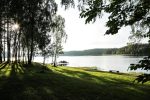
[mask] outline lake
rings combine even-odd
[[[107,71],[112,70],[116,70],[120,72],[146,72],[148,71],[139,70],[133,71],[127,70],[129,66],[132,63],[136,63],[134,64],[139,63],[137,62],[143,58],[143,56],[130,56],[114,55],[108,55],[106,56],[60,56],[57,61],[59,61],[64,60],[69,62],[69,65],[67,66],[74,67],[97,67],[98,70],[102,70]],[[43,58],[41,57],[35,57],[34,61],[37,62],[43,62]],[[46,59],[46,63],[51,63],[51,57]]]

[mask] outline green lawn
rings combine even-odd
[[[149,100],[150,98],[150,82],[145,83],[144,85],[135,83],[133,83],[134,78],[135,79],[134,75],[124,74],[118,74],[105,72],[95,71],[93,70],[91,71],[86,68],[78,68],[58,67],[54,68],[49,65],[47,69],[43,71],[44,67],[41,64],[35,63],[34,64],[29,66],[25,66],[20,64],[14,64],[8,65],[10,64],[3,63],[0,67],[0,100]]]

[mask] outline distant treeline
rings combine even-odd
[[[133,45],[128,45],[121,48],[105,48],[91,49],[80,51],[73,51],[63,52],[65,53],[61,56],[92,56],[107,55],[113,55],[117,54],[115,55],[119,54],[126,55],[131,55],[142,56],[147,55],[149,54],[150,46],[147,44],[131,44]]]
[[[116,54],[120,54],[133,55],[138,55],[136,56],[140,55],[144,55],[142,56],[147,55],[149,55],[150,51],[150,45],[148,44],[131,44],[133,45],[128,45],[124,47],[120,48],[116,51]]]

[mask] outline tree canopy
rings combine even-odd
[[[150,1],[148,0],[88,0],[87,3],[88,4],[84,6],[82,10],[81,17],[85,17],[86,19],[86,23],[88,23],[94,20],[99,16],[100,16],[104,13],[109,13],[109,19],[106,25],[109,29],[106,32],[106,34],[114,34],[118,33],[118,30],[125,26],[132,26],[134,30],[132,30],[136,33],[137,32],[141,32],[144,36],[148,36],[148,35],[150,31],[149,27],[150,21]]]
[[[86,18],[85,23],[89,23],[95,21],[105,13],[109,13],[108,21],[106,23],[106,27],[107,25],[108,29],[105,34],[117,34],[119,30],[123,27],[127,26],[131,26],[132,28],[132,32],[137,33],[141,33],[143,37],[149,37],[150,30],[149,26],[150,22],[150,1],[148,0],[78,0],[78,4],[77,4],[81,12],[80,14],[81,18]],[[72,0],[62,0],[62,5],[65,4],[66,4],[67,8],[70,5],[74,5],[74,1]]]

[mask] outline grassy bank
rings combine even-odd
[[[59,67],[55,68],[48,65],[48,68],[45,69],[41,64],[35,63],[34,64],[29,66],[25,66],[20,64],[14,64],[8,65],[10,64],[3,63],[0,67],[0,100],[149,100],[150,96],[149,94],[150,92],[150,84],[149,82],[143,85],[141,84],[137,84],[133,83],[133,81],[135,79],[135,75],[122,74],[118,74],[105,72],[93,71],[88,70],[85,68],[77,68]]]

